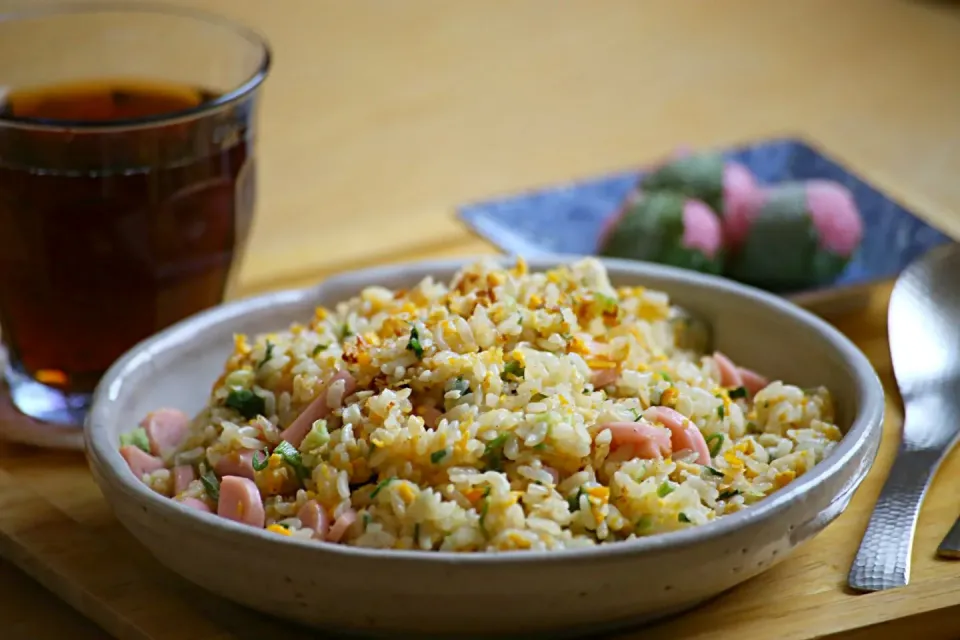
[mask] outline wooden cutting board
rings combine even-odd
[[[863,595],[847,593],[844,580],[873,504],[896,449],[902,416],[893,385],[883,319],[890,287],[875,290],[869,309],[836,322],[873,360],[889,392],[883,443],[877,462],[848,509],[834,524],[774,568],[694,611],[644,629],[617,635],[621,640],[736,638],[740,640],[804,640],[821,637],[872,638],[922,630],[925,640],[960,638],[960,564],[934,558],[934,550],[960,510],[954,483],[960,474],[960,454],[952,456],[942,468],[926,501],[917,534],[911,585],[899,590]],[[6,444],[0,446],[0,553],[111,634],[120,638],[220,640],[277,637],[305,631],[250,611],[200,590],[163,568],[117,523],[93,482],[81,454],[54,454]]]

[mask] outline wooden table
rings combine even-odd
[[[637,0],[559,3],[546,0],[487,2],[274,0],[183,0],[188,4],[225,13],[261,29],[274,44],[275,66],[267,87],[261,126],[261,188],[258,218],[242,273],[240,295],[312,282],[330,273],[378,263],[493,251],[454,219],[453,208],[464,201],[640,164],[682,143],[716,146],[783,134],[800,134],[812,139],[958,238],[960,233],[960,10],[954,3],[893,0],[723,0]],[[135,544],[116,525],[79,456],[0,445],[0,529],[14,527],[38,544],[71,546],[104,534],[121,546]],[[68,628],[76,638],[99,637],[101,632],[7,563],[0,563],[0,617],[17,638],[61,637]],[[884,333],[885,290],[879,290],[868,312],[838,321],[876,363],[888,386],[891,382]],[[870,637],[922,630],[927,638],[958,637],[960,607],[927,612],[873,630]],[[956,460],[942,472],[923,518],[937,521],[925,543],[947,528],[957,506],[939,487],[960,469]],[[894,431],[857,499],[865,515],[887,471],[896,435]],[[846,517],[824,533],[847,548],[836,557],[847,562],[864,522]],[[77,607],[104,598],[104,589],[128,590],[134,600],[140,586],[121,582],[65,595]],[[37,571],[23,555],[12,555],[50,586],[86,560],[68,557],[55,570]],[[908,599],[897,604],[905,614],[934,608]],[[121,622],[98,619],[110,632],[123,633]],[[935,570],[918,561],[914,574]],[[29,529],[41,513],[47,526]]]

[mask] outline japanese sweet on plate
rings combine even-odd
[[[849,189],[834,181],[821,180],[760,186],[744,165],[724,160],[720,153],[682,151],[643,176],[617,212],[607,218],[599,240],[600,255],[650,261],[724,275],[739,281],[775,291],[791,291],[830,283],[841,273],[862,242],[863,222]]]

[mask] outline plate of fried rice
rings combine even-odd
[[[252,607],[320,627],[363,632],[472,635],[594,630],[682,610],[759,572],[837,517],[871,464],[879,441],[883,392],[866,358],[838,332],[810,314],[767,294],[712,277],[653,265],[571,257],[533,261],[484,259],[385,268],[341,276],[308,290],[284,292],[232,303],[187,320],[134,348],[110,370],[98,392],[87,430],[92,469],[120,519],[158,558],[194,582]],[[257,567],[261,563],[284,577],[265,589]],[[353,600],[374,595],[378,606],[358,606]]]

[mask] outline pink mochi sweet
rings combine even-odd
[[[743,164],[732,162],[725,165],[723,180],[724,202],[724,210],[717,213],[723,217],[734,237],[727,239],[732,241],[742,240],[752,221],[756,216],[763,199],[763,192],[757,183],[753,175]]]
[[[863,221],[850,191],[838,183],[826,180],[811,180],[803,183],[807,210],[818,236],[818,247],[840,256],[849,257],[859,246],[863,233]],[[735,251],[745,241],[751,228],[762,214],[769,198],[780,186],[775,186],[765,189],[756,188],[752,194],[746,195],[740,200],[741,206],[730,209],[723,217],[724,236],[727,246]]]
[[[683,209],[683,216],[684,230],[680,245],[689,249],[697,249],[710,258],[715,258],[723,243],[723,233],[720,221],[716,214],[703,202],[696,200],[686,200]]]
[[[819,247],[841,256],[850,256],[860,244],[863,234],[863,221],[850,191],[838,183],[825,180],[810,180],[806,186],[807,202],[814,226],[818,233]]]

